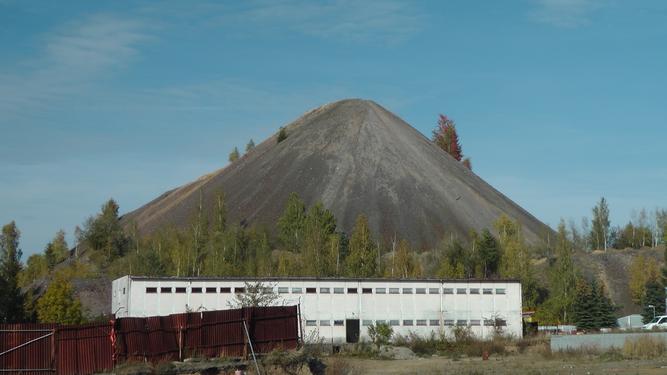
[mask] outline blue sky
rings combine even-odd
[[[16,220],[23,234],[22,245],[25,255],[41,250],[61,227],[69,234],[110,197],[117,199],[123,212],[132,210],[163,192],[226,165],[229,151],[253,138],[257,143],[312,107],[351,96],[372,99],[391,110],[428,136],[441,112],[456,120],[465,155],[471,156],[475,172],[546,223],[555,226],[560,218],[580,220],[602,195],[609,200],[614,225],[629,221],[634,210],[667,207],[667,141],[665,89],[667,85],[667,3],[662,1],[578,0],[467,1],[257,1],[227,2],[40,2],[0,0],[0,223]]]

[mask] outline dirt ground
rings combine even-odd
[[[583,374],[587,375],[602,374],[608,375],[617,374],[667,374],[667,358],[656,360],[617,360],[607,361],[596,358],[576,358],[571,360],[557,359],[547,359],[535,354],[525,354],[491,358],[484,362],[480,358],[455,360],[441,357],[423,358],[404,360],[386,360],[351,358],[337,359],[328,358],[326,362],[328,366],[327,373],[336,374],[473,374],[506,374],[510,375],[535,374]]]

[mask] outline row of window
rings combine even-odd
[[[442,321],[444,326],[482,326],[482,325],[490,327],[507,326],[506,320],[499,319],[469,320],[454,320],[446,319]],[[409,320],[376,320],[374,324],[387,324],[391,326],[440,326],[440,320],[436,319],[429,320],[425,319]],[[332,326],[332,320],[306,320],[306,326]],[[344,320],[333,320],[333,326],[344,326]],[[369,326],[373,324],[373,320],[362,320],[362,326]]]
[[[494,288],[442,288],[442,294],[469,294],[474,295],[478,294],[491,295],[491,294],[502,295],[506,294],[505,288],[496,288],[494,293]],[[375,294],[440,294],[440,288],[375,288]],[[320,294],[346,294],[355,294],[359,293],[359,288],[346,288],[338,287],[332,288],[326,287],[322,287],[318,289]],[[159,293],[187,293],[187,287],[159,287],[146,287],[146,293],[150,294]],[[232,293],[232,287],[204,287],[190,287],[190,293],[219,293]],[[298,287],[277,287],[277,293],[282,294],[303,294],[304,288]],[[306,294],[314,294],[318,293],[317,288],[312,287],[308,287],[304,289]],[[245,287],[233,287],[234,293],[240,294],[246,292]],[[373,294],[373,288],[361,288],[361,294]],[[268,287],[263,292],[272,293],[275,289]]]

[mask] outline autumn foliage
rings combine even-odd
[[[433,141],[441,148],[448,153],[458,161],[461,161],[463,156],[462,150],[456,130],[454,121],[448,118],[446,115],[440,114],[437,127],[433,132]]]

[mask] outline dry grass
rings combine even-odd
[[[623,357],[634,359],[650,359],[659,358],[663,356],[667,350],[667,347],[664,340],[660,338],[645,335],[634,339],[627,339],[624,344],[622,351]]]

